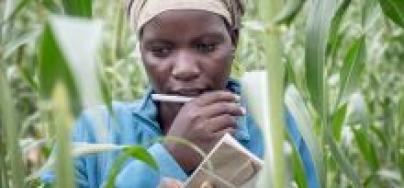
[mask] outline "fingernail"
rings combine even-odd
[[[235,97],[236,102],[239,102],[241,99],[242,98],[238,95],[234,95]]]
[[[246,108],[242,107],[241,108],[240,106],[240,110],[241,110],[243,115],[246,115],[246,111],[247,113]]]

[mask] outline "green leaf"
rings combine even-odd
[[[83,19],[57,16],[52,16],[45,27],[44,35],[41,44],[39,55],[39,70],[40,92],[43,99],[48,99],[57,81],[62,81],[69,91],[70,107],[75,116],[80,113],[83,105],[88,106],[102,104],[101,88],[97,74],[97,67],[96,60],[97,50],[101,37],[101,27],[100,23]]]
[[[330,32],[328,49],[327,52],[333,54],[335,54],[337,50],[339,45],[340,45],[338,33],[344,16],[348,9],[352,1],[353,0],[343,0],[340,4],[332,20]]]
[[[338,109],[333,115],[332,120],[332,125],[334,138],[338,141],[340,140],[342,129],[345,120],[347,109],[348,104],[344,104],[339,108]]]
[[[123,149],[123,153],[116,159],[110,170],[108,178],[106,183],[104,187],[107,188],[113,188],[115,184],[115,180],[122,168],[125,163],[129,158],[133,158],[141,161],[145,163],[155,170],[158,170],[158,165],[151,154],[144,147],[140,146],[129,146]]]
[[[338,104],[343,96],[347,93],[351,92],[353,89],[357,87],[361,74],[362,73],[365,66],[366,50],[366,41],[365,36],[361,36],[360,38],[356,40],[350,48],[347,55],[344,60],[344,64],[341,70],[340,75],[341,84],[340,85],[340,89],[338,97],[336,104],[338,105]]]
[[[400,0],[379,0],[379,2],[383,11],[385,15],[389,18],[395,23],[403,28],[404,28],[404,1]]]
[[[369,138],[369,135],[368,135],[366,130],[362,128],[356,129],[354,126],[351,128],[354,134],[356,142],[360,151],[362,155],[366,161],[370,166],[373,171],[376,171],[379,167],[379,162],[376,154],[374,145]]]
[[[284,7],[276,17],[275,19],[275,23],[280,24],[285,24],[289,25],[300,11],[305,3],[305,0],[287,0],[286,4]]]
[[[309,16],[307,26],[306,36],[305,53],[305,57],[306,75],[307,87],[310,94],[310,99],[315,109],[319,115],[323,117],[323,121],[326,116],[326,110],[327,97],[325,85],[326,75],[325,76],[326,53],[327,42],[332,19],[333,13],[337,3],[333,0],[315,0],[310,4],[312,5]]]
[[[78,116],[82,108],[78,89],[74,80],[73,74],[71,70],[68,65],[67,61],[62,52],[56,37],[55,32],[51,23],[47,23],[45,27],[43,37],[40,46],[39,55],[39,80],[40,94],[43,99],[48,100],[51,98],[52,92],[57,82],[60,81],[64,82],[66,86],[69,93],[69,98],[71,102],[71,111],[77,116]]]
[[[128,147],[123,150],[124,152],[125,153],[131,157],[139,160],[145,163],[151,167],[156,170],[159,168],[157,163],[154,159],[152,155],[143,147],[139,146],[132,146]]]
[[[73,16],[82,17],[92,18],[92,0],[62,0],[63,5],[65,12],[65,14]]]
[[[360,179],[357,173],[353,167],[355,166],[348,160],[348,159],[336,143],[332,135],[329,130],[330,129],[326,129],[325,136],[325,138],[331,152],[332,156],[335,160],[337,162],[338,166],[352,182],[354,186],[354,187],[359,188],[363,187],[361,183]]]
[[[114,162],[114,163],[111,168],[109,172],[108,178],[106,184],[103,186],[101,187],[110,188],[114,188],[115,186],[115,180],[122,168],[125,163],[129,158],[129,156],[125,154],[124,155],[120,155]]]

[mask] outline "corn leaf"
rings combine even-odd
[[[404,29],[404,1],[400,0],[379,0],[379,2],[383,11],[385,15],[389,18],[395,23],[401,27],[403,27]]]
[[[326,124],[328,115],[327,105],[328,101],[326,85],[325,86],[326,74],[325,66],[326,62],[326,51],[328,40],[329,32],[331,25],[332,17],[334,13],[334,7],[336,7],[336,2],[333,0],[312,0],[306,28],[305,59],[306,82],[310,101],[320,118],[323,131],[328,128]],[[320,178],[321,185],[325,186],[324,178]],[[326,177],[325,171],[323,169],[320,173]]]
[[[360,151],[362,155],[373,171],[376,171],[379,167],[379,162],[376,154],[374,145],[369,138],[369,135],[368,135],[366,130],[362,128],[357,129],[354,127],[352,127],[353,132],[355,137],[356,142]]]
[[[352,182],[354,186],[355,187],[359,188],[363,187],[362,185],[359,177],[353,168],[353,166],[339,147],[336,143],[329,129],[326,129],[325,136],[326,141],[330,149],[332,156],[335,160],[337,162],[338,166],[346,175]]]
[[[46,26],[39,56],[40,62],[40,75],[39,79],[41,84],[40,87],[42,98],[47,99],[49,96],[57,81],[62,81],[66,86],[69,93],[69,97],[73,114],[76,116],[81,112],[82,105],[87,106],[97,105],[102,103],[101,88],[99,81],[96,60],[97,50],[101,35],[101,28],[100,23],[77,18],[72,18],[57,16],[52,16],[49,22]],[[86,44],[81,42],[86,40]]]
[[[132,146],[124,148],[124,153],[125,153],[131,157],[139,160],[147,164],[151,167],[156,170],[159,168],[157,163],[154,159],[152,155],[143,147],[139,146]]]
[[[5,132],[0,134],[5,135],[5,141],[7,150],[6,151],[9,161],[10,170],[11,174],[11,183],[12,187],[25,187],[23,182],[21,181],[21,177],[24,177],[24,166],[23,166],[21,150],[18,144],[18,138],[19,140],[18,133],[18,123],[16,115],[16,111],[14,110],[14,106],[10,88],[7,81],[5,76],[5,72],[0,68],[0,114],[0,119],[1,131]]]
[[[297,127],[305,142],[310,152],[313,159],[316,170],[317,179],[320,180],[322,179],[323,163],[323,157],[322,153],[320,149],[320,144],[318,138],[314,132],[313,123],[309,112],[307,108],[303,98],[297,89],[294,85],[289,85],[286,90],[285,104],[296,122]]]
[[[333,14],[336,3],[334,0],[314,0],[311,5],[312,5],[308,19],[306,35],[305,54],[306,75],[307,87],[310,94],[310,99],[313,105],[316,110],[322,117],[326,117],[326,108],[327,102],[325,83],[326,76],[325,72],[326,56],[326,50],[329,33],[330,28]]]
[[[332,119],[332,123],[333,135],[337,142],[340,140],[342,131],[342,127],[343,127],[347,112],[347,104],[345,104],[343,105],[337,109],[337,110],[333,115]]]
[[[287,0],[286,3],[283,8],[280,12],[276,17],[275,19],[275,23],[280,24],[285,24],[289,25],[294,19],[298,13],[299,13],[306,1],[304,0]]]
[[[52,92],[55,86],[58,81],[64,82],[67,89],[69,93],[69,99],[71,103],[72,112],[77,116],[78,116],[82,109],[80,101],[79,93],[78,89],[74,80],[73,74],[67,63],[67,59],[64,56],[62,52],[56,37],[55,32],[51,23],[47,23],[45,27],[44,32],[40,46],[39,55],[39,79],[40,95],[42,99],[49,100],[51,97]]]
[[[82,17],[92,18],[92,0],[64,0],[62,1],[65,12],[65,14],[73,16]]]
[[[340,85],[340,89],[338,97],[336,104],[338,105],[343,95],[348,93],[352,91],[353,89],[357,87],[361,74],[362,73],[365,66],[366,50],[366,44],[364,35],[357,40],[355,41],[349,50],[347,55],[344,60],[344,64],[341,70],[340,75],[341,84]]]
[[[263,127],[263,132],[265,143],[265,165],[262,172],[260,186],[267,187],[282,188],[286,186],[285,177],[285,163],[283,149],[285,139],[284,136],[284,90],[285,68],[283,64],[282,54],[282,44],[280,40],[280,33],[268,30],[265,32],[261,32],[260,38],[263,43],[263,49],[266,56],[271,58],[266,59],[265,67],[266,79],[267,80],[260,83],[265,83],[266,87],[261,87],[262,90],[266,90],[267,95],[263,97],[267,99],[266,103],[260,103],[268,107],[268,113],[263,112],[265,116],[269,116],[268,121],[268,127]],[[281,9],[283,3],[279,0],[262,0],[258,2],[259,19],[268,26],[276,26],[276,17]]]
[[[113,165],[110,170],[106,185],[104,186],[107,188],[111,188],[115,187],[115,180],[122,168],[125,163],[128,159],[133,158],[139,160],[143,162],[155,170],[158,170],[158,165],[151,154],[143,147],[139,146],[130,146],[123,149],[123,153],[116,159]]]
[[[265,67],[264,80],[260,81],[267,87],[261,87],[261,93],[268,94],[261,99],[267,98],[266,103],[261,103],[262,106],[267,106],[269,114],[264,111],[260,111],[266,116],[270,117],[267,122],[268,126],[263,126],[267,124],[261,124],[265,142],[265,164],[261,174],[259,186],[264,187],[282,188],[286,186],[285,177],[285,163],[283,150],[284,136],[284,79],[285,69],[282,60],[282,45],[279,32],[275,32],[268,30],[265,32],[261,32],[260,38],[263,43],[263,49],[266,56],[271,58],[266,60]],[[276,25],[275,20],[277,15],[281,8],[282,2],[279,0],[260,0],[258,3],[258,11],[260,20],[268,26],[272,26]]]
[[[341,43],[339,41],[339,32],[340,26],[344,17],[344,16],[348,9],[350,4],[351,4],[352,0],[343,0],[340,4],[332,20],[330,31],[329,41],[327,53],[335,55],[336,51],[337,51],[338,47]]]

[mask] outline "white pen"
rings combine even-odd
[[[191,97],[179,96],[174,95],[156,94],[152,94],[151,96],[154,101],[166,102],[179,103],[186,103],[195,98]]]
[[[159,94],[152,94],[151,96],[154,101],[166,102],[179,103],[186,103],[194,99],[193,97],[189,97],[173,95]],[[237,102],[239,102],[240,98],[241,97],[237,96]]]

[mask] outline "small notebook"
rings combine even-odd
[[[245,148],[236,140],[230,135],[226,134],[215,146],[191,176],[184,184],[184,188],[198,188],[202,187],[227,188],[241,188],[254,187],[255,181],[258,173],[262,168],[264,162]]]

